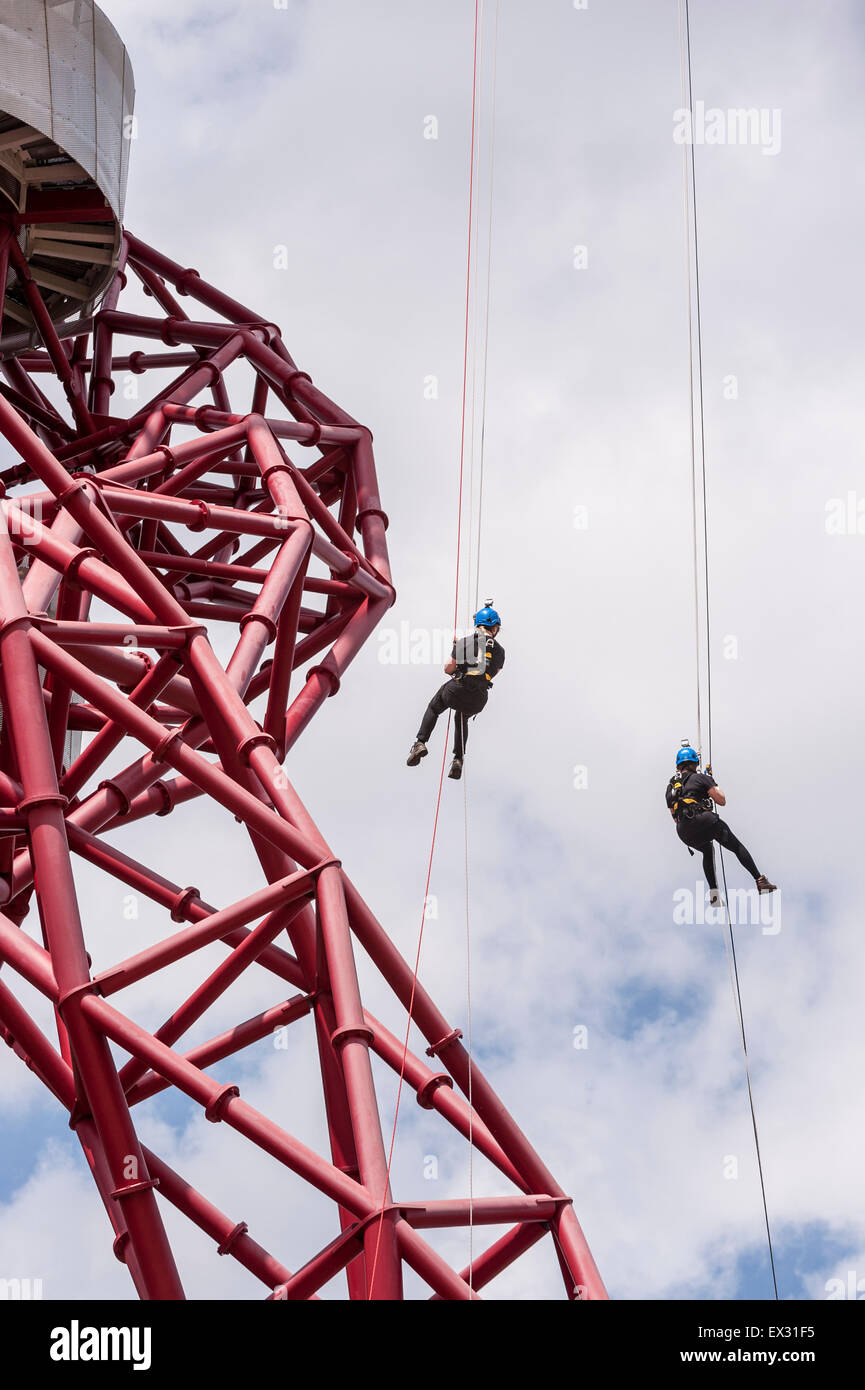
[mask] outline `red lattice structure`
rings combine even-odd
[[[470,1058],[456,1029],[435,1006],[352,883],[299,798],[288,775],[293,747],[394,599],[370,432],[330,401],[294,363],[276,327],[126,232],[117,274],[98,313],[65,325],[52,322],[7,216],[0,226],[0,269],[32,316],[41,341],[5,339],[0,428],[19,461],[5,471],[0,540],[0,672],[3,718],[0,752],[0,1033],[68,1112],[114,1232],[114,1248],[143,1299],[180,1299],[185,1293],[159,1208],[166,1200],[262,1282],[270,1298],[309,1299],[342,1270],[350,1298],[400,1299],[405,1261],[440,1299],[469,1299],[548,1233],[570,1298],[606,1297],[571,1204]],[[230,1126],[334,1202],[325,1248],[290,1251],[291,1269],[138,1140],[135,1107],[172,1086],[200,1104],[209,1120]],[[507,1180],[501,1198],[428,1201],[393,1197],[370,1053],[404,1077],[419,1103],[472,1142]],[[331,1155],[317,1154],[208,1073],[208,1068],[308,1016],[314,1023]],[[202,796],[231,811],[261,865],[261,887],[220,908],[135,857],[135,827],[150,817],[176,814],[178,834],[195,835],[183,806]],[[83,861],[165,909],[164,939],[142,948],[130,921],[121,960],[93,976],[76,893],[75,863]],[[124,989],[219,941],[228,954],[151,1034],[124,1010]],[[250,969],[270,972],[274,1005],[186,1051],[184,1035]],[[363,1008],[352,941],[357,941],[429,1044],[425,1061]],[[455,1270],[423,1236],[424,1229],[470,1224],[509,1227],[468,1269]],[[114,373],[147,375],[158,368],[163,385],[127,419],[111,410]],[[20,976],[53,1004],[58,1040],[47,1037],[14,990]],[[134,275],[154,302],[152,317],[119,309],[121,291]],[[237,635],[230,661],[221,663],[208,636],[211,623],[232,625]],[[249,410],[232,410],[226,377],[246,369]],[[106,776],[106,763],[128,748],[126,765]],[[99,214],[64,204],[66,221]],[[122,339],[154,344],[122,353]],[[129,1056],[118,1068],[110,1043]]]

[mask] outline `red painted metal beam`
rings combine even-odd
[[[280,1298],[312,1298],[339,1274],[351,1299],[401,1299],[406,1264],[441,1298],[466,1301],[541,1238],[560,1266],[568,1299],[606,1296],[570,1202],[479,1070],[469,1059],[454,1028],[418,982],[412,1011],[434,1065],[404,1051],[399,1035],[414,984],[412,971],[359,895],[291,781],[293,750],[395,598],[370,433],[298,369],[275,325],[127,232],[117,274],[98,312],[73,326],[50,324],[40,294],[0,219],[0,262],[8,252],[42,331],[44,348],[3,362],[8,388],[0,397],[0,428],[18,461],[4,471],[0,541],[0,664],[4,723],[0,752],[0,963],[0,1035],[69,1114],[109,1220],[107,1229],[140,1297],[180,1298],[184,1293],[156,1201],[161,1195]],[[275,1192],[285,1167],[329,1200],[333,1214],[317,1242],[281,1261],[140,1143],[130,1115],[173,1087],[273,1159]],[[404,1078],[433,1123],[470,1142],[503,1176],[502,1196],[424,1201],[391,1190],[371,1053]],[[317,1153],[206,1070],[277,1034],[287,1041],[314,1025],[330,1157]],[[254,850],[260,878],[245,868],[233,901],[214,904],[161,869],[158,837],[141,837],[141,822],[172,813],[178,837],[194,836],[199,798],[227,809]],[[165,913],[161,940],[143,939],[135,922],[124,922],[114,960],[93,973],[76,895],[75,868],[83,861]],[[513,1227],[467,1270],[454,1270],[425,1237],[425,1230],[470,1224]],[[277,989],[264,1009],[181,1050],[181,1040],[218,1003],[228,1010],[250,969]],[[364,1009],[354,942],[361,943],[401,1018],[393,1033]],[[146,979],[169,1000],[161,1027],[151,1033],[125,1012],[126,987]],[[177,371],[125,420],[112,394],[116,371],[147,377]],[[14,992],[18,978],[36,987],[55,1009],[57,1046],[51,1043]],[[95,206],[53,195],[33,201],[32,220],[94,216]],[[155,307],[152,316],[123,312],[126,276],[137,278]],[[180,992],[168,972],[179,961],[198,971]],[[47,374],[61,385],[59,408],[34,383]],[[36,908],[44,946],[17,925]],[[217,965],[201,954],[218,942],[227,952]],[[245,372],[248,406],[231,402]],[[109,1042],[130,1056],[118,1074]],[[130,842],[122,850],[107,837],[122,829]],[[83,751],[68,748],[75,730],[86,735]],[[224,622],[218,656],[210,628]]]

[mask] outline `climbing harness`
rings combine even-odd
[[[695,774],[691,772],[674,775],[669,782],[666,794],[667,804],[677,822],[681,820],[691,820],[706,812],[715,813],[715,804],[708,795],[698,796],[689,796],[688,791],[697,789],[691,787],[691,779]],[[688,752],[694,751],[688,748]]]
[[[714,805],[710,798],[698,798],[680,795],[683,788],[682,782],[673,780],[669,785],[667,795],[667,802],[677,822],[681,820],[693,820],[698,816],[707,812],[714,814]]]

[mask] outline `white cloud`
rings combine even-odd
[[[673,925],[672,891],[697,879],[660,802],[672,750],[695,731],[680,152],[670,133],[679,91],[674,21],[635,3],[613,7],[503,7],[481,597],[492,593],[504,614],[508,664],[469,741],[473,1037],[482,1066],[567,1191],[612,1292],[623,1297],[719,1296],[737,1292],[741,1258],[761,1259],[765,1246],[739,1040],[719,929]],[[862,45],[843,8],[831,33],[808,5],[770,2],[759,11],[737,2],[694,27],[695,89],[709,104],[781,107],[785,142],[775,160],[748,149],[699,150],[714,654],[715,769],[730,798],[729,822],[784,889],[784,929],[774,938],[743,928],[736,934],[751,1064],[782,1295],[794,1279],[822,1298],[826,1280],[865,1265],[859,1195],[863,1134],[854,1100],[862,1073],[858,779],[862,661],[855,597],[861,586],[865,538],[825,535],[825,499],[865,488],[861,443],[858,189],[836,171],[856,168],[856,134],[836,118],[861,89]],[[290,351],[332,397],[373,427],[399,603],[388,620],[438,628],[449,621],[453,585],[470,62],[466,8],[315,3],[282,14],[265,5],[176,5],[106,2],[136,65],[141,123],[128,202],[130,228],[281,323]],[[413,957],[432,821],[436,749],[417,773],[401,765],[437,673],[379,664],[374,639],[292,756],[290,774],[319,824],[404,954]],[[157,1127],[153,1144],[290,1266],[308,1257],[333,1234],[333,1222],[269,1161],[243,1158],[239,1141],[201,1122],[182,1137]],[[3,1247],[23,1260],[40,1212],[39,1258],[57,1292],[93,1292],[129,1293],[83,1171],[43,1165],[0,1216]],[[258,882],[254,861],[230,862],[238,827],[194,804],[121,842],[221,904]],[[426,927],[421,978],[451,1018],[465,1028],[462,790],[446,782],[433,881],[441,916]],[[466,1190],[465,1145],[436,1135],[410,1096],[405,1102],[393,1178],[401,1198],[429,1196],[421,1158],[441,1144],[440,1196]],[[287,1126],[324,1144],[306,1024],[305,1043],[290,1082],[273,1056],[243,1087]],[[81,878],[87,927],[101,956],[136,948],[163,926],[150,914],[131,932],[89,872]],[[191,1289],[257,1296],[247,1277],[178,1230]],[[559,1295],[558,1269],[546,1245],[489,1292]],[[184,965],[170,991],[148,983],[133,997],[142,1021],[154,1026],[200,974]],[[276,998],[252,979],[193,1036],[198,1039]],[[401,1036],[401,1018],[361,962],[367,1002]],[[466,1234],[447,1232],[441,1248],[462,1260]],[[570,268],[574,243],[589,245],[589,270]],[[440,401],[423,400],[425,374],[440,375]],[[726,662],[716,643],[737,635],[740,659]],[[440,140],[423,141],[422,120],[439,114]],[[272,269],[273,245],[287,245],[290,271]],[[851,1253],[826,1257],[817,1228]],[[572,1048],[574,1024],[589,1026],[589,1049]],[[589,789],[572,789],[574,764],[588,766]],[[720,383],[734,372],[740,398],[725,402]],[[386,1133],[396,1083],[381,1087]],[[575,505],[588,506],[589,530],[573,529]],[[722,1177],[728,1154],[739,1157],[739,1179]]]

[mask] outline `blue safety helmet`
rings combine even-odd
[[[696,765],[699,765],[700,759],[699,755],[693,748],[685,746],[679,749],[676,756],[676,764],[677,768],[683,764],[692,762]]]
[[[474,623],[476,627],[492,627],[501,625],[501,620],[497,611],[491,606],[491,602],[489,602],[474,615]]]

